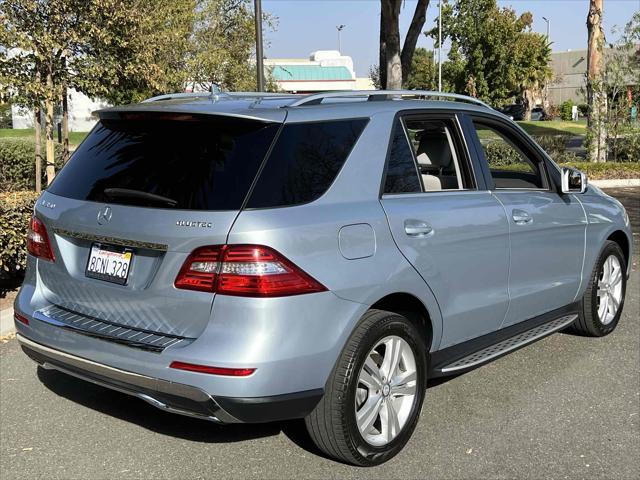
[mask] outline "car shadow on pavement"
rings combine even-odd
[[[106,415],[138,425],[153,432],[195,442],[210,443],[230,443],[284,434],[287,438],[303,450],[320,457],[329,458],[318,449],[308,434],[303,419],[260,424],[246,424],[218,425],[207,421],[162,411],[137,398],[79,379],[63,373],[38,366],[37,375],[42,384],[53,393],[68,400]],[[450,380],[450,378],[429,380],[428,388],[437,386]]]
[[[207,421],[162,411],[137,398],[79,379],[63,373],[38,366],[37,375],[42,384],[55,394],[68,400],[106,415],[135,424],[157,433],[196,442],[209,443],[230,443],[278,435],[282,432],[294,443],[304,450],[320,456],[324,456],[318,449],[307,434],[303,420],[296,420],[258,424],[244,424],[218,425]]]

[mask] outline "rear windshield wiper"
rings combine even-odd
[[[166,197],[142,191],[122,188],[106,188],[103,192],[108,198],[113,199],[124,198],[145,200],[167,205],[173,207],[177,206],[178,202],[176,200]]]

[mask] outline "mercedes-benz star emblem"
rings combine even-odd
[[[112,216],[112,210],[110,206],[106,206],[101,209],[100,209],[98,213],[97,220],[98,224],[103,225],[107,223],[111,220]]]

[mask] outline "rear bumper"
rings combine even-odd
[[[17,338],[26,354],[44,368],[56,370],[99,385],[137,397],[156,407],[170,412],[199,418],[219,423],[251,423],[266,422],[303,417],[310,413],[323,395],[323,390],[319,389],[276,396],[243,398],[231,397],[214,397],[196,387],[140,374],[116,368],[45,346],[30,339],[19,333]]]

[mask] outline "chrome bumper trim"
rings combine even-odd
[[[93,383],[137,397],[158,408],[175,413],[208,420],[218,423],[239,423],[237,419],[223,410],[211,396],[199,388],[135,373],[113,367],[57,350],[35,342],[18,333],[16,337],[25,352],[35,361],[45,368],[56,370]],[[188,401],[199,408],[190,409],[179,405],[181,399]]]
[[[158,353],[169,347],[187,346],[195,339],[146,330],[121,324],[115,323],[79,313],[56,305],[51,305],[33,312],[33,318],[77,333],[128,346]]]

